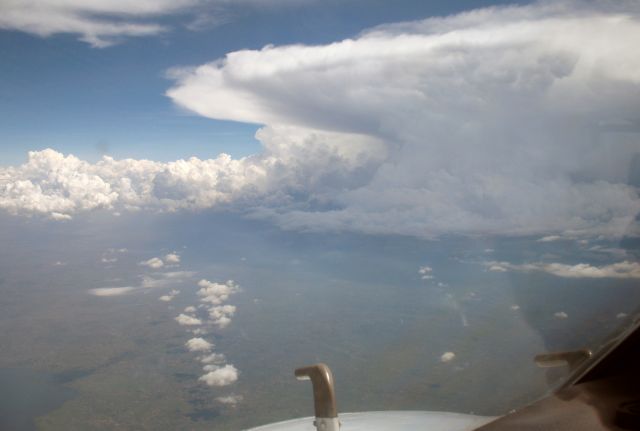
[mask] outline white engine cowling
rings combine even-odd
[[[380,411],[376,412],[344,413],[339,415],[340,426],[341,431],[414,431],[418,430],[433,431],[471,431],[495,419],[494,417],[488,417],[454,413],[417,411]],[[250,431],[315,431],[314,418],[308,417],[271,424],[251,429]]]

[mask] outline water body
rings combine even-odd
[[[36,430],[35,419],[59,407],[66,401],[70,399],[75,395],[74,391],[63,384],[69,380],[63,376],[53,375],[20,368],[0,368],[0,431],[29,431]]]

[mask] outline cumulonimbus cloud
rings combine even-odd
[[[636,48],[640,41],[639,9],[627,1],[614,5],[563,2],[477,10],[455,16],[377,27],[353,39],[317,46],[294,45],[233,52],[226,57],[198,67],[173,69],[171,75],[177,83],[166,93],[176,104],[205,117],[263,124],[257,135],[264,152],[236,160],[224,154],[213,160],[188,159],[169,163],[105,158],[93,164],[51,150],[31,153],[25,165],[0,169],[0,207],[14,214],[41,214],[66,219],[78,213],[101,208],[169,210],[231,207],[273,222],[286,229],[341,230],[429,237],[445,234],[568,235],[572,237],[625,234],[640,207],[631,161],[638,157],[637,133],[640,127],[634,113],[640,111],[640,58]]]

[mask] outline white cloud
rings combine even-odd
[[[617,320],[618,319],[623,319],[627,317],[628,316],[627,313],[621,312],[616,315]]]
[[[173,300],[180,292],[179,290],[173,289],[167,294],[160,297],[159,296],[159,300],[165,302],[169,302]]]
[[[61,33],[77,34],[82,41],[101,48],[111,45],[126,37],[134,37],[155,35],[170,30],[167,26],[160,24],[158,18],[168,15],[179,15],[192,14],[197,18],[187,27],[195,29],[218,22],[223,22],[228,15],[221,8],[228,8],[232,6],[258,4],[278,5],[292,3],[300,3],[300,0],[236,0],[232,2],[228,0],[138,0],[134,1],[116,0],[7,0],[0,2],[0,29],[17,30],[44,37]]]
[[[231,384],[238,380],[238,371],[232,364],[227,364],[223,366],[207,373],[201,376],[199,380],[204,382],[210,386],[226,386]]]
[[[215,305],[218,305],[227,300],[229,296],[237,292],[239,288],[232,279],[223,284],[209,281],[202,278],[197,285],[201,287],[196,294],[201,297],[201,301]]]
[[[141,288],[159,288],[170,287],[184,282],[195,274],[195,272],[185,271],[176,271],[174,272],[155,273],[152,275],[143,275],[141,278]]]
[[[241,402],[243,400],[243,396],[241,395],[233,395],[232,393],[232,395],[216,397],[215,400],[223,404],[234,406]]]
[[[167,264],[176,264],[180,263],[180,259],[181,260],[179,255],[175,253],[170,253],[166,255],[165,254],[164,261]]]
[[[221,305],[212,307],[208,309],[210,319],[212,323],[220,328],[224,328],[231,323],[231,317],[235,314],[236,308],[235,306],[226,304],[228,305]]]
[[[537,240],[539,242],[552,242],[557,241],[562,239],[564,238],[558,235],[548,235],[550,236],[545,236]]]
[[[424,265],[426,266],[421,266],[418,271],[421,276],[421,279],[426,280],[433,279],[434,277],[432,273],[433,271],[431,267]]]
[[[204,364],[212,364],[219,365],[224,363],[226,359],[224,355],[219,353],[211,353],[211,354],[204,356],[198,359]]]
[[[193,306],[187,306],[184,310],[185,313],[194,313],[196,312],[196,308]]]
[[[190,159],[167,163],[106,157],[93,164],[49,150],[31,153],[25,165],[0,169],[0,176],[8,179],[0,188],[0,207],[13,214],[71,215],[102,208],[113,210],[144,209],[166,211],[207,208],[238,208],[250,216],[268,219],[286,229],[341,230],[429,237],[442,234],[587,235],[622,235],[640,209],[640,198],[628,181],[629,161],[638,150],[635,136],[607,132],[606,124],[625,122],[639,109],[640,58],[635,54],[640,40],[640,21],[630,2],[617,6],[597,7],[584,3],[559,4],[543,3],[519,7],[496,7],[458,15],[376,28],[353,39],[317,46],[297,45],[238,51],[199,67],[173,69],[176,85],[167,93],[176,104],[206,117],[264,124],[255,137],[264,145],[262,153],[236,160],[225,154],[210,160]]]
[[[287,228],[322,229],[354,229],[371,232],[431,235],[442,233],[527,233],[564,231],[620,233],[640,208],[637,193],[625,183],[631,154],[637,151],[635,140],[609,134],[606,139],[587,139],[596,125],[613,118],[624,120],[640,108],[636,95],[640,74],[640,59],[634,54],[640,39],[640,26],[635,10],[608,12],[573,3],[573,8],[545,3],[530,6],[486,9],[455,16],[377,28],[359,37],[321,46],[296,45],[235,52],[220,60],[194,68],[173,71],[178,84],[167,93],[179,105],[210,118],[242,121],[268,125],[258,136],[269,150],[273,141],[290,142],[286,127],[295,127],[299,136],[311,135],[317,131],[360,134],[383,140],[386,154],[373,170],[351,173],[351,180],[330,191],[319,188],[310,191],[328,203],[323,207],[265,208],[263,214]],[[614,152],[613,160],[604,167],[601,155]],[[382,153],[372,145],[369,154]]]
[[[140,262],[139,265],[144,266],[146,266],[154,269],[158,269],[164,266],[164,262],[158,257],[154,257],[150,259],[145,261]]]
[[[554,317],[558,318],[559,319],[566,319],[568,318],[568,314],[566,312],[562,311],[554,313]]]
[[[185,344],[189,351],[194,352],[207,352],[211,350],[214,346],[213,344],[199,337],[189,339]]]
[[[446,352],[442,354],[440,358],[440,361],[444,363],[452,361],[456,356],[454,352]]]
[[[520,310],[520,306],[516,304],[512,305],[510,307],[511,310],[516,311]]]
[[[203,322],[199,319],[182,313],[180,315],[175,318],[175,319],[180,325],[185,326],[193,326],[202,325]]]
[[[71,220],[72,218],[70,215],[57,212],[54,211],[49,214],[49,216],[52,220],[61,221],[67,220]]]
[[[136,289],[133,287],[110,287],[108,288],[100,288],[92,289],[89,291],[92,295],[97,296],[109,297],[110,296],[118,296],[126,294],[131,292]]]
[[[101,261],[103,263],[114,263],[118,261],[118,259],[117,255],[119,254],[126,253],[128,250],[125,248],[121,248],[117,249],[113,248],[109,248],[102,254]]]
[[[492,262],[488,264],[488,270],[494,272],[508,272],[509,270],[507,266],[506,267],[505,262]]]
[[[178,281],[182,281],[192,277],[197,273],[193,271],[169,271],[167,272],[154,274],[154,276],[159,276],[164,279]]]
[[[545,272],[559,277],[570,278],[602,278],[635,279],[640,278],[640,262],[623,261],[601,266],[595,266],[584,263],[570,265],[559,263],[538,263],[514,264],[507,262],[488,262],[485,264],[490,271],[499,272],[515,271],[524,272],[529,272],[536,271]]]

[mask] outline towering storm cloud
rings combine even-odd
[[[531,6],[483,9],[449,17],[378,27],[351,39],[321,46],[296,45],[240,51],[198,67],[172,69],[175,85],[166,93],[177,105],[205,117],[261,124],[257,137],[263,145],[263,153],[235,160],[224,154],[213,160],[188,159],[170,163],[106,158],[94,165],[51,151],[31,153],[27,164],[0,170],[0,207],[17,214],[41,213],[62,221],[80,212],[99,208],[169,210],[203,208],[233,208],[251,216],[269,219],[286,229],[323,230],[353,230],[371,233],[392,233],[426,237],[449,233],[488,234],[620,235],[626,231],[640,207],[632,166],[640,151],[638,140],[640,103],[640,25],[637,8],[626,2],[607,6],[603,3],[537,4]]]

